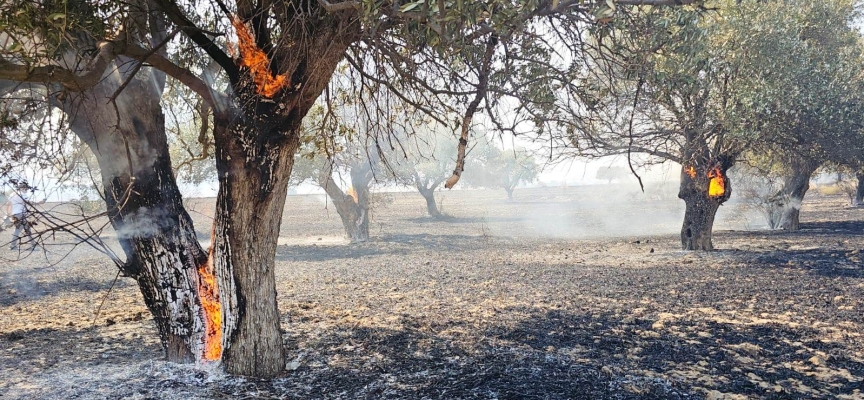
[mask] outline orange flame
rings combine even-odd
[[[719,167],[715,167],[715,168],[708,172],[707,176],[710,178],[708,192],[709,196],[718,197],[725,195],[725,183],[724,178],[722,172]]]
[[[209,361],[220,360],[222,352],[222,314],[213,262],[213,247],[211,246],[210,252],[206,263],[198,267],[199,279],[199,296],[203,308],[205,329],[203,359]]]
[[[354,201],[354,202],[359,204],[358,196],[355,189],[353,187],[349,187],[346,194],[351,197]]]
[[[270,62],[266,54],[256,45],[251,31],[238,17],[232,17],[231,22],[237,32],[240,65],[249,69],[252,78],[257,87],[257,93],[269,98],[274,96],[278,91],[285,87],[291,85],[284,74],[276,75],[271,74],[269,67]]]
[[[696,171],[694,167],[693,166],[689,166],[685,168],[685,171],[693,180],[696,176]]]

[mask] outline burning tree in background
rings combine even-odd
[[[831,26],[850,35],[848,20],[853,12],[839,1],[829,5],[814,5],[808,2],[719,3],[716,12],[706,13],[686,8],[646,9],[626,22],[633,28],[600,38],[601,51],[610,51],[609,57],[597,57],[603,63],[591,66],[585,79],[592,83],[583,90],[572,90],[554,113],[561,116],[546,122],[540,131],[539,140],[553,140],[583,156],[595,157],[616,154],[646,153],[659,162],[674,161],[681,165],[679,196],[687,205],[681,233],[682,248],[690,250],[713,250],[712,229],[715,212],[731,195],[732,188],[727,172],[744,152],[756,144],[781,142],[781,133],[793,128],[805,132],[810,121],[804,119],[801,104],[826,106],[840,99],[814,95],[799,88],[795,82],[803,75],[814,75],[806,49],[830,50],[837,58],[849,51],[842,46],[828,47],[814,46],[809,35],[799,35],[798,28],[806,21],[808,26]],[[836,84],[860,73],[860,68],[846,63],[852,74],[825,75],[826,84]],[[840,101],[843,116],[854,114],[848,102]],[[835,123],[830,135],[839,135],[843,128]],[[805,71],[796,76],[789,70],[795,68]],[[839,43],[849,42],[846,37],[836,37]],[[786,114],[797,118],[772,118]],[[825,7],[835,11],[826,15]],[[829,41],[832,35],[821,35]]]
[[[292,184],[296,185],[309,181],[323,189],[335,207],[346,233],[346,237],[354,243],[368,241],[371,216],[370,198],[371,199],[370,187],[373,182],[375,171],[380,175],[379,166],[379,157],[374,147],[358,140],[346,142],[342,139],[337,146],[328,150],[317,148],[312,139],[295,158],[295,165],[292,171]],[[348,188],[343,190],[339,182],[346,182]]]

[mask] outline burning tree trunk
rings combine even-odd
[[[772,202],[771,206],[775,208],[781,216],[779,225],[781,229],[792,231],[798,230],[800,226],[799,218],[801,205],[804,197],[809,187],[809,181],[814,171],[819,167],[820,163],[815,160],[804,158],[794,158],[789,164],[790,172],[784,179],[783,187],[771,198]]]
[[[92,150],[99,164],[109,218],[126,256],[123,273],[137,281],[146,305],[152,314],[169,362],[190,362],[200,360],[203,352],[205,321],[199,294],[200,279],[197,268],[206,262],[207,256],[198,243],[192,222],[183,205],[170,162],[159,90],[165,79],[154,74],[133,79],[112,105],[106,101],[120,84],[118,77],[111,76],[90,91],[65,98],[61,105],[69,116],[72,129]]]
[[[731,194],[730,182],[725,172],[731,167],[731,162],[716,162],[712,163],[692,163],[682,166],[681,181],[678,197],[685,201],[686,207],[684,221],[681,232],[682,249],[687,250],[713,250],[712,238],[714,218],[719,207],[728,199]]]
[[[228,373],[265,378],[276,376],[284,369],[285,362],[275,284],[275,253],[290,175],[299,145],[301,121],[323,91],[359,29],[356,19],[333,19],[318,9],[313,23],[292,26],[294,37],[304,38],[296,43],[286,43],[280,68],[288,73],[275,75],[265,53],[256,45],[254,33],[238,17],[231,20],[237,30],[240,59],[235,60],[240,73],[231,79],[232,98],[229,104],[214,108],[215,154],[220,186],[217,201],[212,256],[217,278],[222,321],[223,365]],[[243,15],[243,21],[253,20],[253,15]]]
[[[319,185],[324,189],[336,208],[341,220],[347,236],[352,242],[366,242],[369,238],[369,204],[370,196],[369,185],[373,177],[371,166],[367,163],[352,165],[350,170],[351,186],[346,194],[340,189],[333,178],[333,165],[328,160],[328,165],[323,170],[319,179]]]

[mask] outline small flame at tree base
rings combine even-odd
[[[716,197],[720,197],[724,195],[726,191],[725,188],[725,181],[722,172],[719,167],[716,167],[710,171],[709,170],[708,177],[710,178],[708,192],[709,196]]]
[[[231,18],[231,22],[235,29],[238,39],[239,61],[241,66],[248,68],[253,81],[256,85],[256,92],[259,94],[268,98],[272,98],[279,90],[290,85],[289,81],[284,74],[273,75],[270,70],[270,61],[266,54],[256,44],[251,31],[240,19],[236,17]]]
[[[204,312],[204,323],[205,327],[204,338],[204,350],[202,355],[202,359],[208,361],[215,361],[221,359],[222,349],[222,311],[218,293],[217,284],[213,262],[213,249],[211,248],[207,262],[198,267],[199,279],[199,296]]]

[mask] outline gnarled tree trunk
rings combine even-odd
[[[780,217],[780,221],[779,225],[781,229],[792,231],[797,231],[800,227],[800,208],[805,195],[809,188],[810,179],[814,171],[819,167],[820,163],[816,160],[796,157],[790,160],[789,166],[790,170],[788,175],[784,179],[783,187],[772,198],[772,207],[776,207]]]
[[[215,154],[220,186],[217,199],[212,258],[217,277],[222,317],[223,365],[228,373],[265,378],[274,377],[284,370],[285,363],[275,282],[275,253],[290,175],[299,145],[301,121],[330,81],[349,44],[359,35],[360,24],[350,11],[335,16],[328,14],[316,3],[307,3],[309,15],[298,11],[297,22],[285,28],[294,30],[282,34],[297,38],[296,42],[281,42],[273,51],[277,53],[269,69],[258,74],[268,74],[277,68],[285,73],[283,77],[289,84],[270,93],[263,89],[241,61],[237,60],[242,73],[231,82],[232,96],[231,102],[214,108],[214,124]],[[257,17],[238,9],[238,17],[247,23]]]
[[[681,180],[678,197],[685,201],[686,208],[684,220],[681,232],[681,242],[683,250],[713,250],[713,225],[715,216],[718,209],[731,195],[731,186],[726,172],[732,163],[725,160],[705,163],[691,163],[682,165]]]
[[[370,196],[369,185],[373,177],[371,166],[367,163],[358,163],[350,167],[351,187],[352,193],[346,194],[338,187],[332,175],[332,164],[328,163],[328,167],[324,168],[319,179],[319,185],[324,189],[336,208],[341,220],[347,236],[352,243],[368,241],[369,237],[370,208],[369,204]]]
[[[203,350],[205,323],[199,295],[200,279],[196,268],[206,262],[207,256],[198,243],[192,221],[182,205],[182,199],[172,171],[160,100],[164,77],[157,72],[139,73],[113,103],[106,101],[122,83],[120,74],[111,74],[94,88],[82,94],[70,95],[59,103],[70,118],[71,129],[92,149],[99,164],[109,218],[126,257],[123,272],[137,281],[146,305],[152,314],[169,362],[190,362],[200,360]]]
[[[419,174],[415,171],[413,175],[414,184],[418,191],[424,198],[426,200],[427,212],[430,217],[437,218],[443,217],[439,210],[434,195],[435,191],[440,184],[444,182],[444,178],[431,178],[429,177],[421,178]]]

